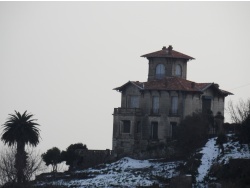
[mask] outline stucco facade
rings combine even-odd
[[[114,109],[113,118],[113,151],[119,155],[136,153],[145,150],[149,144],[154,143],[166,142],[174,137],[176,128],[182,119],[196,111],[204,111],[211,110],[215,115],[218,111],[224,114],[224,101],[226,96],[230,94],[229,92],[219,89],[219,85],[214,83],[198,83],[186,80],[187,70],[187,61],[194,59],[194,58],[173,50],[172,46],[167,47],[169,48],[164,47],[159,51],[141,56],[147,58],[149,63],[148,80],[147,82],[134,82],[130,81],[119,87],[114,89],[121,92],[121,106]]]

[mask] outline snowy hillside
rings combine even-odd
[[[68,187],[126,187],[149,186],[156,183],[162,186],[167,184],[166,180],[179,175],[180,171],[184,164],[184,161],[167,162],[163,162],[163,160],[137,160],[126,157],[114,163],[100,165],[94,168],[90,168],[85,170],[77,171],[73,173],[78,178],[65,178],[72,175],[65,174],[64,178],[56,181],[42,182],[38,182],[37,185],[42,186],[46,184],[49,185],[58,185]],[[216,144],[216,138],[211,138],[200,151],[200,165],[198,166],[196,178],[196,185],[199,187],[206,187],[204,185],[210,180],[216,180],[216,178],[210,176],[209,172],[213,164],[221,164],[223,165],[229,162],[229,159],[236,159],[241,158],[250,159],[250,155],[248,145],[240,145],[238,141],[234,141],[233,135],[228,135],[228,142],[224,144],[225,155],[221,155]]]
[[[209,139],[205,146],[204,146],[200,152],[202,154],[201,163],[201,164],[198,169],[198,174],[196,178],[196,180],[199,184],[199,182],[204,182],[204,178],[207,176],[212,165],[216,163],[223,164],[229,163],[229,159],[239,159],[241,158],[246,159],[250,159],[250,156],[249,149],[248,145],[244,144],[241,146],[238,141],[233,141],[234,135],[229,134],[228,136],[227,134],[228,140],[228,142],[223,145],[224,147],[224,155],[221,154],[217,145],[215,145],[216,143],[216,138],[213,138]]]
[[[78,171],[74,173],[87,173],[93,178],[86,179],[70,180],[60,180],[48,183],[54,185],[73,186],[82,187],[127,187],[146,186],[151,185],[154,183],[159,183],[158,177],[165,178],[170,178],[179,174],[176,169],[181,162],[180,161],[172,162],[160,162],[156,160],[136,160],[126,157],[118,161],[110,164],[106,164],[101,168],[90,168],[86,170]],[[44,185],[44,183],[39,183],[40,186]]]

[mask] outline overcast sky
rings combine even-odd
[[[130,80],[135,81],[147,81],[148,64],[147,59],[140,57],[141,55],[159,50],[164,46],[172,45],[175,50],[191,56],[196,59],[188,62],[187,79],[197,82],[214,82],[219,84],[221,88],[235,94],[226,98],[226,104],[230,99],[236,102],[241,98],[245,100],[250,96],[250,2],[244,2],[0,2],[0,121],[1,125],[5,122],[9,114],[16,110],[22,113],[26,110],[34,115],[40,125],[42,139],[37,148],[44,152],[52,147],[56,146],[64,150],[71,144],[79,142],[86,144],[89,149],[112,149],[112,143],[113,109],[120,106],[120,93],[112,90]],[[226,122],[230,120],[226,114]]]

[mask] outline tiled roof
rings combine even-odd
[[[225,96],[229,95],[233,95],[233,93],[220,89],[219,90],[219,85],[215,83],[196,83],[197,88],[201,89],[200,90],[204,91],[211,86],[218,90],[222,95],[227,95]]]
[[[214,83],[196,83],[196,87],[200,89],[200,90],[204,90],[208,87]]]
[[[204,93],[202,92],[211,86],[213,86],[223,95],[231,95],[232,93],[222,90],[219,89],[217,84],[211,83],[196,83],[182,78],[176,77],[165,77],[164,79],[158,80],[154,80],[146,82],[132,81],[130,81],[123,85],[114,89],[115,90],[122,91],[127,85],[131,83],[137,87],[141,90],[155,90],[174,91],[180,91],[193,92]]]
[[[194,59],[193,57],[186,55],[177,51],[173,50],[172,46],[170,46],[167,48],[164,46],[162,49],[162,50],[146,54],[141,56],[142,57],[148,57],[146,58],[155,57],[169,57],[174,58],[189,59],[191,60]]]
[[[146,82],[132,82],[136,85],[144,89],[145,90],[171,90],[182,91],[186,91],[201,92],[201,90],[200,89],[196,87],[195,82],[194,82],[177,77],[165,77],[164,79],[158,80],[154,80]]]

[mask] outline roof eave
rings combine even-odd
[[[235,95],[233,93],[223,90],[220,89],[220,92],[224,95],[226,96],[231,95]]]
[[[129,84],[131,83],[132,84],[138,88],[138,89],[142,90],[145,89],[137,85],[132,81],[128,81],[128,82],[119,87],[112,89],[120,92],[123,90],[124,86],[125,87]]]
[[[190,58],[180,57],[166,56],[152,56],[148,55],[150,56],[146,55],[143,55],[139,57],[141,57],[148,58],[146,59],[153,58],[168,58],[181,59],[191,60],[195,60],[195,58],[191,57]]]

